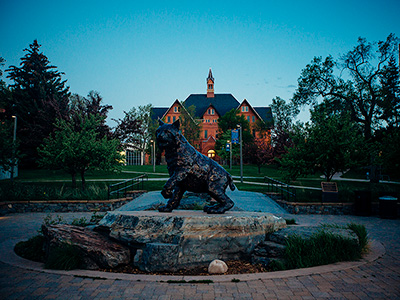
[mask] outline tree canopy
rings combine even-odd
[[[64,170],[72,176],[73,185],[76,186],[76,175],[80,175],[82,182],[82,189],[85,189],[85,172],[91,169],[112,170],[116,169],[122,162],[122,157],[118,150],[119,141],[115,139],[110,140],[105,136],[101,138],[97,130],[102,121],[101,117],[93,115],[79,115],[68,121],[62,119],[58,119],[55,124],[56,130],[49,137],[45,139],[44,143],[38,150],[41,158],[39,162],[41,166]]]
[[[327,112],[324,103],[314,109],[311,113],[311,124],[300,124],[296,125],[291,135],[294,146],[288,149],[288,153],[282,157],[281,162],[283,167],[289,171],[291,179],[295,179],[301,175],[313,174],[320,171],[325,177],[327,181],[331,180],[333,175],[337,172],[342,172],[357,164],[357,159],[362,146],[362,140],[357,126],[351,121],[349,116],[344,114],[332,114]]]
[[[337,63],[331,55],[325,58],[315,57],[302,72],[298,82],[298,87],[293,98],[293,103],[297,105],[316,104],[320,97],[326,100],[335,109],[350,112],[351,119],[362,126],[364,135],[367,140],[371,138],[375,129],[382,125],[382,121],[391,122],[393,117],[399,115],[399,98],[394,95],[398,92],[398,70],[396,75],[394,64],[398,39],[391,33],[385,41],[380,41],[374,45],[363,38],[359,38],[357,47],[343,55]],[[342,67],[343,78],[334,74],[337,67]]]

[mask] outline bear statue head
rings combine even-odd
[[[156,141],[158,146],[160,150],[164,150],[169,148],[173,148],[177,147],[178,143],[178,137],[180,133],[179,130],[180,124],[179,119],[171,124],[164,123],[162,120],[159,120],[159,125],[160,125],[156,131]]]

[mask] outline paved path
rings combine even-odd
[[[303,269],[291,271],[257,274],[253,276],[236,276],[242,280],[237,282],[220,280],[210,284],[188,283],[171,283],[142,279],[119,274],[116,279],[108,276],[108,279],[82,276],[75,276],[68,272],[53,272],[29,270],[30,266],[27,261],[20,259],[24,267],[14,267],[7,263],[0,262],[0,299],[160,299],[400,299],[400,220],[385,220],[374,217],[304,215],[276,214],[286,218],[293,218],[301,225],[317,225],[321,223],[345,224],[352,222],[364,224],[367,228],[371,238],[382,243],[386,251],[382,256],[369,262],[342,263],[338,265],[316,267],[312,270]],[[0,243],[3,247],[34,235],[47,214],[41,213],[28,213],[26,214],[16,214],[0,217]],[[90,213],[65,213],[60,215],[66,220],[90,216]],[[0,260],[12,260],[9,248],[0,247]],[[225,279],[226,275],[218,278]]]

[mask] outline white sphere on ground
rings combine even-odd
[[[228,267],[224,261],[215,259],[217,260],[213,260],[209,265],[208,270],[209,274],[223,274],[227,272],[228,268]]]

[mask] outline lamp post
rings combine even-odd
[[[241,124],[238,124],[237,127],[239,129],[239,133],[240,149],[240,169],[241,179],[241,183],[243,183],[243,163],[242,146],[243,143],[242,138],[242,128]]]
[[[10,178],[12,182],[14,178],[15,163],[16,161],[15,154],[16,156],[16,140],[17,122],[17,116],[12,116],[12,117],[14,120],[14,126],[13,137],[12,160],[11,171]]]
[[[155,141],[153,140],[149,141],[152,143],[152,151],[153,149],[152,153],[153,151],[152,155],[153,171],[154,174],[155,172],[155,160],[156,162],[155,157]]]
[[[230,159],[230,169],[232,169],[232,143],[229,139],[227,142],[229,145]]]

